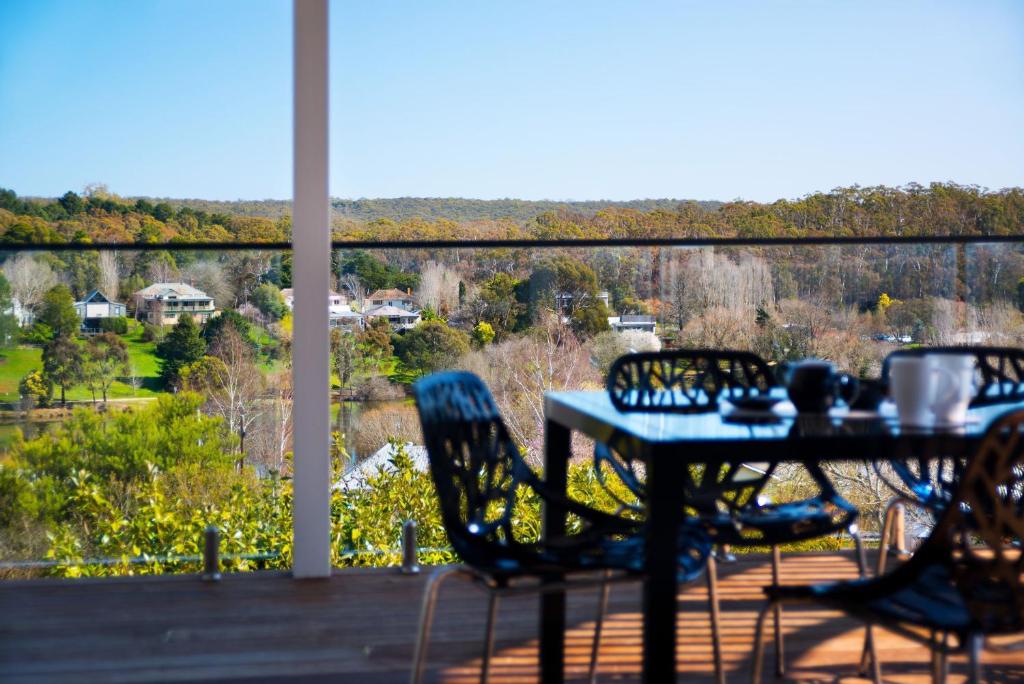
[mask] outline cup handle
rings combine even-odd
[[[933,401],[931,403],[932,406],[940,406],[947,403],[956,397],[959,390],[959,379],[956,374],[944,367],[934,367],[932,371],[940,376]],[[944,381],[946,386],[942,387]]]

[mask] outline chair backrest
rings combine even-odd
[[[694,413],[717,410],[717,399],[724,394],[731,399],[766,394],[777,384],[768,364],[755,354],[743,351],[699,349],[625,355],[614,363],[609,376],[608,387],[613,403],[622,411],[673,411]],[[737,461],[711,463],[689,468],[680,486],[687,490],[687,501],[693,512],[703,517],[716,519],[721,525],[711,525],[720,533],[734,528],[737,535],[741,532],[733,522],[742,509],[756,504],[774,471],[774,465],[755,467]],[[631,452],[629,438],[614,436],[607,445],[600,445],[595,450],[595,464],[599,477],[603,480],[605,471],[612,471],[639,499],[645,496],[642,467]],[[738,536],[728,541],[739,542]]]
[[[932,534],[910,563],[922,568],[935,563],[945,564],[965,601],[973,622],[972,628],[991,634],[1024,631],[1024,411],[1015,411],[1000,418],[989,428],[979,449],[967,465],[951,503],[939,520]]]
[[[976,407],[1024,401],[1024,349],[1009,347],[972,346],[937,346],[898,350],[890,353],[883,362],[881,377],[883,384],[888,386],[892,357],[919,356],[931,353],[953,353],[970,354],[975,357],[978,391],[969,405]]]
[[[491,393],[478,377],[469,372],[451,371],[431,375],[414,383],[414,394],[445,528],[452,545],[464,561],[472,565],[499,565],[518,544],[513,536],[512,519],[518,487],[526,481],[529,469],[510,436]]]
[[[768,392],[775,384],[774,376],[765,362],[753,353],[741,351],[694,349],[627,354],[617,359],[609,371],[607,386],[612,403],[619,411],[697,413],[715,411],[723,391],[731,398],[743,398]]]
[[[883,362],[881,379],[884,386],[888,387],[891,359],[904,356],[919,356],[930,353],[957,353],[970,354],[975,357],[978,392],[969,405],[976,407],[1024,401],[1024,350],[1010,347],[964,346],[938,346],[900,350],[890,353]],[[964,458],[942,457],[936,454],[917,454],[901,459],[894,459],[874,464],[879,475],[890,488],[934,511],[944,510],[956,491],[964,466]],[[901,482],[892,481],[884,467],[891,467]]]

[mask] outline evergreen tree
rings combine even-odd
[[[60,334],[45,345],[42,352],[43,372],[46,378],[55,385],[60,386],[61,396],[61,404],[66,406],[66,389],[77,384],[82,380],[84,365],[84,356],[81,346],[69,335]]]
[[[156,351],[157,355],[161,360],[161,377],[168,388],[177,389],[181,369],[202,358],[206,350],[206,343],[200,334],[200,330],[191,317],[187,314],[181,316],[177,323],[157,346]]]
[[[55,337],[76,335],[82,325],[74,307],[74,300],[70,291],[67,286],[61,284],[52,288],[44,295],[40,311],[37,317],[37,321],[50,327]]]

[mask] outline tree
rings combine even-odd
[[[259,286],[253,291],[252,298],[252,302],[255,307],[272,322],[278,321],[286,314],[288,310],[283,297],[279,288],[270,283],[264,283]]]
[[[5,348],[13,345],[17,340],[19,329],[19,323],[13,312],[13,304],[10,284],[4,275],[0,272],[0,348]]]
[[[357,359],[357,345],[354,335],[335,328],[331,332],[331,355],[334,372],[338,375],[341,388],[347,387],[355,371]]]
[[[226,329],[232,328],[246,340],[251,341],[252,324],[237,311],[229,309],[221,312],[218,316],[209,319],[202,328],[202,336],[207,344],[212,344]]]
[[[172,389],[177,389],[180,381],[180,372],[182,368],[202,358],[206,350],[206,344],[191,316],[185,314],[180,317],[177,323],[157,346],[156,351],[157,355],[161,360],[161,377],[166,386]]]
[[[506,273],[498,273],[482,285],[479,296],[484,305],[481,315],[482,319],[487,321],[494,326],[496,335],[500,338],[512,331],[516,326],[518,320],[524,309],[523,305],[516,299],[516,290],[520,282]]]
[[[103,251],[99,253],[97,261],[97,266],[99,273],[98,288],[102,291],[105,296],[114,301],[118,300],[120,284],[121,280],[118,262],[117,252],[111,251]]]
[[[126,375],[130,372],[129,357],[125,342],[114,333],[107,332],[92,337],[87,344],[84,376],[85,382],[92,392],[94,403],[96,390],[100,391],[104,404],[107,402],[109,388],[118,377]]]
[[[385,318],[379,317],[372,319],[365,329],[357,334],[357,341],[366,351],[368,355],[378,358],[392,356],[393,350],[390,325]]]
[[[61,404],[66,406],[66,390],[82,381],[84,366],[84,355],[81,347],[71,336],[62,334],[56,336],[44,346],[42,354],[43,372],[47,379],[55,385],[60,386],[61,396]]]
[[[540,320],[540,311],[554,309],[559,315],[568,319],[576,335],[587,337],[608,329],[608,309],[598,297],[598,287],[596,275],[590,267],[580,261],[563,256],[546,259],[535,269],[528,280],[517,288],[520,299],[528,303],[533,321]]]
[[[52,288],[44,295],[37,318],[38,322],[49,326],[56,337],[76,335],[82,325],[74,306],[74,300],[69,289],[61,284]]]
[[[37,406],[42,407],[48,406],[53,394],[53,384],[40,370],[31,370],[19,381],[19,394],[23,400],[27,402],[29,408]]]
[[[454,329],[439,321],[426,321],[401,335],[396,344],[395,354],[411,369],[427,373],[450,367],[469,351],[469,338],[464,332]]]
[[[495,338],[495,332],[492,326],[483,320],[474,326],[473,331],[473,339],[478,347],[482,347],[492,342]]]
[[[206,399],[207,413],[223,418],[229,431],[239,437],[239,452],[244,454],[246,436],[249,429],[262,413],[262,401],[265,388],[264,378],[253,362],[253,352],[250,346],[233,327],[224,329],[210,346],[210,355],[197,360],[180,372],[182,387],[190,391],[196,391]]]
[[[11,295],[27,310],[34,313],[41,302],[45,293],[58,284],[58,279],[52,268],[46,262],[38,260],[27,254],[20,254],[5,262],[3,269],[5,275],[11,287]]]

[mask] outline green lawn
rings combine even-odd
[[[132,388],[129,377],[113,383],[108,398],[155,397],[161,390],[159,375],[159,362],[155,354],[155,343],[141,341],[142,326],[135,326],[123,338],[128,348],[130,362],[138,387]],[[0,351],[0,402],[15,402],[19,400],[18,385],[21,378],[29,371],[42,368],[41,348],[22,345],[8,350]],[[68,400],[92,400],[92,395],[86,387],[80,386],[68,390],[67,396]],[[59,388],[55,388],[55,398],[59,398]]]

